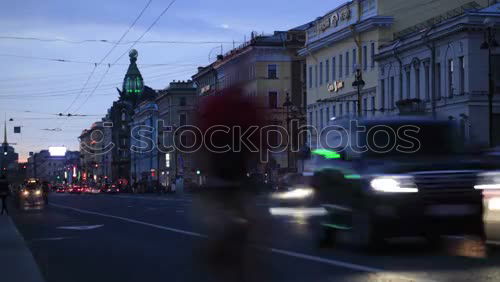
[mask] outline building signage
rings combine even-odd
[[[344,88],[344,81],[334,81],[333,83],[329,84],[328,85],[328,91],[331,92],[337,92]]]
[[[316,27],[317,32],[323,32],[330,27],[337,27],[339,23],[339,21],[347,21],[351,19],[351,12],[350,8],[345,8],[339,12],[335,12],[328,17],[326,17],[319,21]]]

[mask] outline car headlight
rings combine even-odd
[[[25,196],[28,196],[29,195],[29,191],[25,190],[21,193]]]
[[[36,190],[35,193],[35,195],[41,195],[41,191],[40,190]]]
[[[500,189],[500,171],[496,171],[494,172],[488,172],[480,173],[478,176],[478,181],[474,188],[479,190]]]
[[[313,189],[309,188],[297,188],[290,191],[279,193],[276,196],[276,198],[281,199],[301,199],[309,197],[314,193]]]
[[[376,191],[382,192],[393,193],[417,193],[418,189],[414,181],[413,177],[409,176],[396,175],[394,176],[378,176],[372,179],[370,183],[371,188]]]

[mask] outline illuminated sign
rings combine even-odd
[[[49,150],[50,156],[54,157],[61,156],[65,156],[67,149],[66,147],[49,147]]]
[[[337,92],[344,88],[344,81],[334,81],[333,83],[329,84],[328,85],[328,91],[331,92]]]

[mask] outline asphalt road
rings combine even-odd
[[[47,282],[130,281],[223,281],[209,265],[201,250],[207,243],[208,225],[202,222],[196,199],[189,195],[181,196],[90,195],[52,194],[50,198],[50,206],[43,211],[13,212],[13,218],[34,256]],[[457,254],[458,247],[465,244],[462,240],[450,239],[449,247],[434,251],[424,242],[413,240],[402,242],[394,242],[380,254],[366,254],[342,246],[332,249],[317,249],[314,243],[314,225],[310,219],[268,216],[266,212],[273,203],[264,198],[257,198],[253,206],[259,222],[252,235],[252,245],[246,249],[244,275],[239,281],[455,281],[500,281],[500,247],[489,246],[486,258],[473,258],[464,256],[464,252]]]

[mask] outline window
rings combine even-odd
[[[441,64],[439,63],[437,63],[435,72],[436,72],[435,76],[436,86],[436,98],[437,100],[441,99]]]
[[[186,114],[180,114],[179,117],[179,125],[182,126],[186,125]]]
[[[325,62],[325,83],[328,83],[329,81],[330,73],[330,69],[329,60],[328,58]]]
[[[346,52],[345,57],[345,72],[346,76],[349,76],[350,67],[349,66],[350,59],[349,58],[349,52]]]
[[[351,103],[352,108],[352,112],[354,115],[357,111],[356,103],[354,102]]]
[[[367,70],[367,46],[363,46],[362,61],[363,59],[363,70]]]
[[[395,82],[394,77],[391,77],[390,80],[390,101],[389,105],[391,109],[394,107],[395,103]]]
[[[346,109],[346,115],[349,115],[350,113],[350,107],[349,102],[346,102],[345,111]]]
[[[385,81],[383,78],[380,82],[380,87],[381,85],[380,92],[380,101],[381,109],[385,109]]]
[[[179,106],[186,106],[186,97],[180,97],[179,102]]]
[[[408,69],[406,72],[406,98],[409,99],[411,98],[411,87],[410,89],[411,83],[410,72]]]
[[[449,59],[451,60],[448,60],[448,96],[451,97],[453,96],[454,88],[454,68],[453,59]]]
[[[339,116],[342,116],[343,114],[343,105],[341,102],[339,105]]]
[[[315,87],[318,87],[318,65],[315,65],[315,71],[314,75],[315,83]]]
[[[276,109],[278,106],[278,93],[274,91],[273,92],[269,92],[269,107],[272,109]]]
[[[352,54],[353,57],[352,62],[352,67],[353,73],[356,72],[357,58],[357,56],[356,49],[353,49]]]
[[[336,58],[334,57],[332,57],[332,81],[335,81],[336,79]]]
[[[277,76],[277,65],[275,64],[269,64],[268,67],[268,79],[275,79],[279,78]]]
[[[315,127],[317,128],[319,127],[318,123],[319,125],[318,120],[319,122],[318,115],[318,110],[316,110],[315,113]]]
[[[320,62],[319,67],[319,85],[321,86],[323,83],[323,62]]]
[[[415,98],[420,99],[420,71],[419,67],[416,67],[415,70]]]
[[[459,57],[459,94],[463,94],[465,90],[465,63],[463,55],[462,57]]]
[[[364,98],[363,101],[363,108],[362,110],[364,111],[362,113],[364,116],[367,110],[367,98]]]
[[[374,68],[375,66],[375,44],[373,41],[371,44],[371,68]]]
[[[309,125],[313,125],[313,112],[309,112]]]
[[[328,126],[330,118],[330,113],[328,105],[325,109],[326,111],[326,123]]]
[[[323,121],[324,123],[323,109],[320,109],[320,126],[319,128],[320,130],[323,129],[324,125]]]
[[[425,64],[424,67],[424,76],[425,94],[425,100],[428,101],[430,100],[430,81],[429,77],[430,73],[430,68],[428,64]]]
[[[332,107],[332,117],[335,117],[336,115],[336,107],[334,104]]]
[[[313,86],[312,70],[312,66],[309,66],[309,88],[312,88]]]
[[[342,78],[343,74],[343,55],[339,55],[339,78]]]
[[[371,108],[374,113],[375,111],[375,98],[373,95],[371,98]]]
[[[122,112],[121,119],[122,121],[126,121],[126,119],[127,117],[125,112]]]

